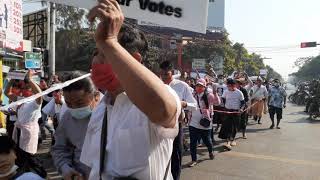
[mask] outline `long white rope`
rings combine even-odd
[[[20,100],[12,103],[8,105],[1,107],[0,106],[0,111],[6,111],[10,108],[15,107],[27,102],[30,102],[37,99],[38,98],[48,94],[57,90],[59,90],[68,86],[73,83],[74,83],[83,79],[91,76],[91,74],[89,73],[77,78],[61,83],[56,84],[52,87],[42,92],[26,98]]]

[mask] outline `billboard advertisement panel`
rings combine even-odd
[[[224,29],[225,25],[225,0],[209,0],[208,20],[208,29]]]
[[[172,27],[180,29],[203,33],[205,33],[207,28],[208,6],[209,3],[208,0],[157,0],[134,0],[136,1],[128,0],[118,0],[119,3],[126,17],[139,20],[153,23],[168,27]],[[97,0],[46,0],[48,1],[89,9],[97,4]]]
[[[1,0],[0,3],[0,53],[4,53],[12,55],[18,54],[22,52],[23,50],[23,33],[22,12],[22,0]]]

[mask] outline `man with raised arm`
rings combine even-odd
[[[122,27],[123,23],[124,17],[119,5],[116,0],[100,0],[98,5],[92,8],[88,16],[91,23],[96,18],[101,19],[95,34],[96,45],[99,51],[93,59],[92,70],[92,79],[98,89],[103,90],[107,92],[104,98],[92,114],[88,127],[86,136],[80,160],[85,164],[91,168],[90,179],[92,180],[101,179],[105,180],[121,178],[127,178],[143,180],[171,180],[172,176],[170,170],[170,162],[173,146],[173,141],[178,133],[178,120],[181,110],[181,102],[175,92],[161,81],[158,77],[141,64],[147,48],[147,43],[144,35],[135,29],[128,27]]]

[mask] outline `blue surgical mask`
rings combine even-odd
[[[73,118],[78,119],[84,119],[90,116],[92,112],[92,110],[90,106],[88,106],[84,107],[75,109],[69,108],[71,114]]]

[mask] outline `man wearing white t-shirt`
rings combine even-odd
[[[124,18],[119,5],[115,0],[102,1],[90,11],[88,17],[91,22],[98,16],[101,21],[97,28],[95,36],[96,44],[98,48],[98,54],[94,57],[92,65],[92,79],[98,89],[107,91],[106,95],[93,113],[89,124],[80,160],[91,168],[89,180],[98,180],[96,179],[108,180],[126,177],[127,178],[143,180],[172,180],[172,176],[170,170],[170,162],[173,146],[173,141],[179,132],[178,121],[181,110],[181,102],[175,92],[161,81],[158,77],[141,64],[148,47],[145,36],[139,31],[128,26],[122,25]]]
[[[224,93],[222,97],[225,104],[226,111],[230,113],[226,114],[219,134],[219,138],[227,140],[227,142],[225,146],[227,149],[231,150],[231,146],[235,146],[237,145],[235,139],[239,126],[240,116],[245,106],[244,96],[242,92],[238,89],[236,88],[236,84],[235,80],[231,79],[228,79],[227,82],[228,90]]]
[[[164,61],[160,66],[161,71],[161,75],[160,75],[163,82],[171,87],[176,92],[179,97],[181,101],[181,105],[184,110],[193,111],[197,110],[197,102],[193,96],[190,86],[184,82],[173,78],[173,72],[174,68],[172,63],[168,61]],[[175,138],[173,146],[173,151],[171,161],[171,170],[174,180],[179,180],[181,172],[182,166],[183,134],[182,119],[183,121],[184,117],[180,117],[181,122],[179,122],[179,133],[177,137]]]

